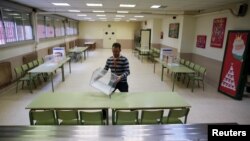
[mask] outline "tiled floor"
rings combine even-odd
[[[250,97],[244,97],[242,101],[234,100],[217,92],[217,88],[212,87],[207,84],[205,86],[205,91],[202,91],[202,88],[196,88],[193,92],[183,84],[178,81],[174,90],[181,95],[192,106],[189,114],[187,123],[215,123],[236,122],[240,124],[250,124],[250,114],[249,110],[250,104]],[[87,58],[83,63],[77,62],[72,62],[72,73],[69,75],[68,65],[65,65],[65,82],[61,82],[61,74],[59,69],[54,79],[55,92],[70,92],[75,91],[79,92],[98,91],[88,85],[93,71],[94,70],[99,67],[104,67],[107,58],[112,55],[112,54],[110,49],[97,49],[97,50],[90,52]],[[20,88],[17,94],[15,92],[15,85],[13,85],[8,89],[0,94],[0,125],[29,125],[28,110],[24,109],[31,101],[39,95],[45,92],[51,92],[51,83],[43,83],[31,94],[27,89],[21,90]],[[153,73],[153,63],[145,61],[147,60],[145,58],[143,62],[133,55],[131,50],[122,49],[122,54],[129,59],[131,73],[128,79],[130,92],[167,91],[171,91],[172,87],[172,82],[170,78],[170,74],[165,73],[163,83],[160,78],[161,70],[159,63],[156,67],[156,73]]]

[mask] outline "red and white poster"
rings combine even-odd
[[[227,18],[216,18],[218,19],[214,19],[213,22],[212,34],[211,41],[210,45],[211,47],[222,48],[223,44],[225,30]]]
[[[224,58],[221,75],[220,78],[219,87],[219,91],[230,96],[234,97],[238,94],[238,90],[240,83],[240,79],[244,68],[243,67],[245,53],[247,46],[249,36],[249,32],[235,31],[229,31],[228,35],[227,44],[225,52]]]
[[[205,48],[206,46],[206,35],[197,35],[197,38],[196,47],[201,48]]]

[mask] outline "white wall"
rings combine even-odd
[[[151,29],[151,43],[155,43],[157,44],[161,42],[160,37],[160,33],[162,30],[162,19],[153,19],[149,20],[146,21],[142,22],[141,23],[142,29]],[[146,22],[147,24],[144,23]]]
[[[172,16],[167,16],[167,17],[163,19],[162,26],[162,31],[164,32],[163,39],[161,42],[161,44],[172,47],[172,48],[176,48],[178,51],[179,53],[180,51],[182,36],[181,37],[182,33],[183,19],[183,17],[184,16],[180,15],[175,17],[177,18],[175,19],[174,20]],[[168,37],[169,29],[169,24],[172,23],[180,23],[179,28],[179,37],[177,38],[170,38]]]
[[[42,41],[40,40],[38,44],[37,42],[37,46],[34,41],[30,43],[24,44],[23,45],[19,43],[20,44],[11,45],[13,46],[4,47],[0,49],[0,60],[3,60],[17,56],[25,54],[38,50],[49,47],[56,45],[57,45],[77,39],[77,36],[71,36],[67,37],[50,39]]]
[[[9,58],[17,56],[28,53],[35,51],[35,43],[30,43],[32,44],[24,45],[20,45],[12,46],[4,47],[0,49],[0,60],[4,60]]]
[[[157,44],[161,42],[160,35],[162,28],[161,29],[162,25],[162,19],[154,19],[152,31],[151,36],[152,38],[151,43],[157,43]]]
[[[117,40],[118,39],[134,39],[134,35],[137,30],[141,28],[140,22],[80,22],[79,27],[79,38],[88,39],[103,39],[103,29],[108,28],[109,23],[110,24],[112,28],[116,29]]]
[[[193,53],[210,58],[215,60],[222,61],[223,61],[223,59],[226,43],[228,30],[250,30],[250,10],[248,10],[247,15],[243,17],[237,17],[231,14],[229,10],[225,10],[227,11],[216,12],[208,14],[200,15],[201,16],[196,16],[197,19],[195,33],[195,39],[193,43]],[[225,17],[227,18],[225,34],[224,37],[223,48],[214,48],[210,46],[211,38],[212,31],[213,21],[215,18],[223,18],[221,17]],[[196,48],[196,36],[198,35],[207,35],[206,48],[204,49]],[[250,1],[249,4],[247,5],[250,5]]]
[[[178,52],[185,53],[192,53],[194,37],[195,33],[193,32],[195,31],[196,19],[194,16],[186,15],[185,14],[183,21],[183,25],[182,29],[183,29],[181,36],[180,34],[181,38],[180,51]]]

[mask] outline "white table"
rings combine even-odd
[[[52,90],[54,93],[53,77],[53,72],[57,70],[55,69],[61,68],[62,74],[62,81],[64,81],[65,80],[64,75],[64,64],[67,62],[69,62],[69,70],[71,74],[71,67],[70,58],[68,57],[69,58],[64,58],[63,60],[56,62],[47,62],[40,65],[28,71],[30,79],[31,81],[31,74],[34,73],[46,73],[50,74],[50,77],[52,85]],[[32,94],[32,86],[31,84],[29,85],[30,91]]]

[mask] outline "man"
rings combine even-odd
[[[127,77],[130,73],[129,67],[129,63],[127,58],[122,55],[120,55],[121,50],[121,46],[120,43],[114,43],[112,46],[112,48],[113,56],[107,59],[106,64],[104,68],[106,70],[111,69],[111,72],[117,75],[118,77],[116,87],[114,91],[113,92],[117,89],[121,92],[128,92],[128,88]]]

